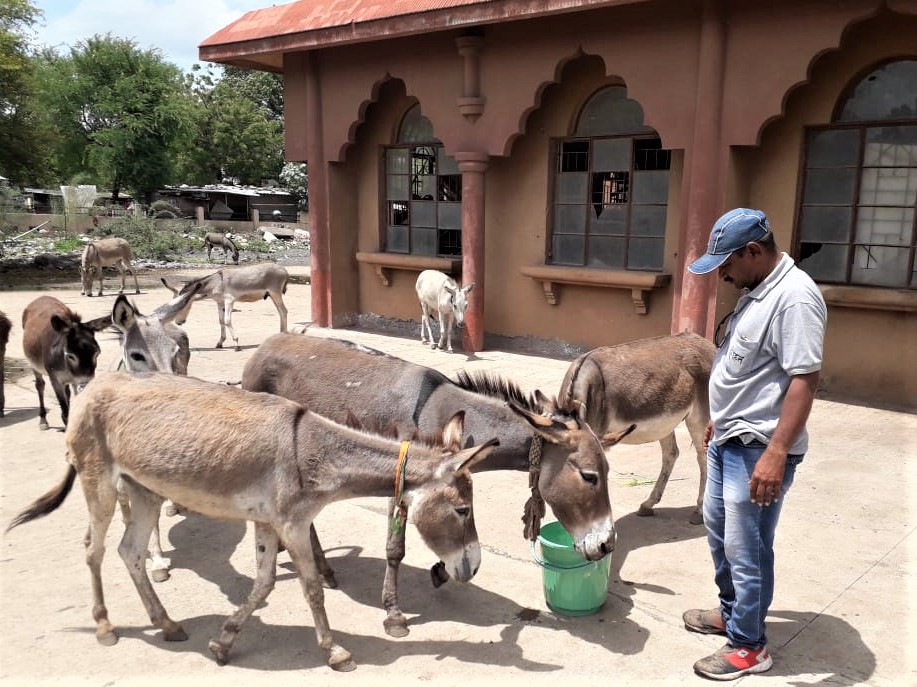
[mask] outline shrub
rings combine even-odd
[[[178,230],[171,228],[160,228],[153,219],[145,217],[129,215],[115,220],[105,225],[104,231],[110,235],[124,238],[130,243],[133,255],[137,257],[155,260],[168,260],[181,253],[188,247],[188,239],[184,238]]]

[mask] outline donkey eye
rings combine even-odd
[[[462,517],[467,517],[471,510],[469,506],[461,506],[455,508],[455,512]]]
[[[597,473],[593,472],[588,472],[580,469],[580,474],[583,480],[589,484],[593,486],[598,485],[598,477]]]
[[[130,353],[131,359],[136,362],[145,362],[145,356],[141,353],[135,351]]]

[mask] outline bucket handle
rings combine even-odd
[[[535,540],[529,542],[533,560],[541,567],[552,572],[562,572],[579,569],[595,565],[596,561],[585,560],[579,564],[571,566],[560,566],[546,561],[538,556],[535,549]]]

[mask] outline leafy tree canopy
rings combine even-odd
[[[124,187],[139,196],[148,197],[158,188],[173,181],[173,152],[191,132],[193,117],[181,70],[165,61],[158,50],[140,50],[133,41],[108,35],[96,36],[77,44],[66,57],[47,50],[38,62],[39,82],[39,101],[56,128],[57,140],[52,158],[61,179],[85,172],[101,187],[110,189],[116,197]]]
[[[48,138],[43,130],[32,99],[33,85],[33,63],[30,38],[33,27],[43,14],[27,0],[0,0],[0,142],[0,174],[9,178],[15,183],[30,180],[34,182],[46,181],[52,176],[45,163],[48,147]]]

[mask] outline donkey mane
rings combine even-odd
[[[497,398],[511,403],[533,413],[541,414],[544,410],[536,400],[533,394],[527,394],[514,382],[506,379],[496,374],[487,372],[478,372],[472,373],[462,370],[457,373],[457,380],[456,385],[465,390],[480,394]]]

